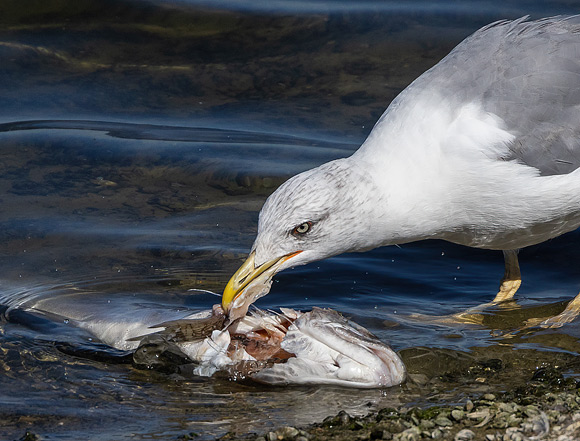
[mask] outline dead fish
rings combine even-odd
[[[263,383],[278,385],[301,384],[329,384],[365,388],[394,386],[403,382],[406,377],[406,369],[400,357],[388,346],[364,328],[350,321],[335,311],[328,309],[315,308],[309,312],[302,313],[289,309],[282,309],[280,315],[256,310],[222,330],[214,330],[209,337],[202,340],[178,342],[178,347],[190,359],[199,363],[193,372],[202,376],[209,376],[220,370],[226,371],[239,377],[242,370],[244,376]]]
[[[220,305],[214,305],[210,315],[202,317],[194,317],[172,320],[151,326],[152,329],[159,328],[165,328],[163,330],[156,333],[176,343],[189,342],[202,340],[210,336],[213,331],[224,329],[227,319]],[[139,336],[128,339],[128,341],[140,341],[144,336]]]
[[[250,378],[256,381],[276,385],[303,384],[329,384],[366,388],[394,386],[403,382],[406,376],[405,366],[395,351],[365,329],[332,310],[316,308],[307,313],[283,308],[279,313],[254,309],[246,313],[248,305],[244,303],[237,312],[238,317],[225,316],[220,304],[211,309],[195,312],[190,310],[132,301],[110,303],[97,296],[94,302],[83,292],[82,299],[74,295],[38,299],[13,307],[85,330],[105,344],[120,350],[138,352],[140,344],[145,345],[157,337],[195,364],[194,373],[201,376],[210,376],[221,370],[233,378]]]

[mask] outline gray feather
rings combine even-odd
[[[567,174],[580,166],[580,16],[556,17],[529,22],[524,19],[496,22],[478,31],[458,45],[446,58],[416,81],[411,87],[420,89],[433,88],[458,103],[479,102],[485,110],[499,116],[506,124],[506,129],[517,137],[510,147],[510,154],[502,159],[515,160],[538,169],[542,175]]]

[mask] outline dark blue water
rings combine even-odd
[[[111,313],[149,307],[207,309],[220,298],[193,289],[220,291],[251,248],[259,210],[266,197],[289,176],[354,152],[389,102],[411,81],[477,28],[496,19],[580,12],[580,4],[551,2],[547,7],[534,2],[391,2],[81,1],[3,2],[0,8],[0,293],[2,307],[40,304],[49,298]],[[257,303],[261,308],[333,307],[363,325],[400,351],[412,375],[407,385],[386,390],[357,391],[326,387],[277,388],[140,369],[72,324],[12,309],[0,321],[0,437],[17,440],[27,429],[51,439],[171,439],[192,431],[207,440],[228,432],[263,432],[274,425],[307,424],[344,409],[361,414],[379,406],[459,401],[472,394],[507,388],[530,377],[537,365],[554,362],[566,367],[566,375],[577,375],[573,359],[580,350],[577,322],[558,330],[519,330],[527,319],[557,314],[580,289],[579,231],[520,252],[523,281],[516,304],[484,310],[482,326],[446,326],[409,319],[410,314],[438,315],[456,313],[492,300],[504,270],[501,253],[464,248],[436,240],[341,256],[278,274],[270,294]],[[501,359],[503,368],[489,376],[471,377],[464,372],[491,359]]]

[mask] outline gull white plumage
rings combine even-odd
[[[269,197],[260,213],[257,237],[247,260],[228,282],[222,298],[223,308],[228,311],[233,302],[243,304],[246,288],[258,281],[265,285],[277,271],[343,253],[427,239],[441,239],[472,247],[503,250],[505,259],[505,273],[494,303],[512,299],[521,282],[517,250],[574,230],[580,225],[580,39],[580,16],[561,16],[533,21],[523,19],[497,22],[480,29],[457,46],[450,54],[407,87],[388,107],[363,144],[352,156],[327,163],[291,178]],[[545,323],[556,326],[573,319],[580,310],[580,301],[577,297],[564,312]]]

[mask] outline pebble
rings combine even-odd
[[[435,430],[431,432],[431,438],[434,439],[438,439],[442,438],[443,434],[443,432],[439,429],[435,429]]]
[[[533,405],[527,405],[524,409],[523,411],[526,416],[531,417],[538,415],[540,413],[537,407]]]
[[[463,429],[457,433],[454,439],[454,441],[469,441],[473,440],[475,436],[474,432],[468,429]]]
[[[516,428],[511,427],[506,430],[506,432],[503,437],[503,441],[523,441],[527,438]]]
[[[489,401],[494,401],[496,398],[497,397],[493,394],[490,393],[483,395],[482,399]]]
[[[479,420],[483,419],[489,415],[489,411],[487,410],[481,410],[483,411],[478,411],[472,412],[467,415],[468,418],[474,420]]]
[[[467,400],[466,404],[465,405],[465,409],[467,412],[471,412],[473,410],[474,406],[473,402],[471,400]]]
[[[465,413],[461,410],[458,410],[456,409],[451,412],[451,417],[456,421],[461,421],[464,417]]]
[[[346,412],[344,411],[340,411],[338,414],[338,416],[340,420],[340,422],[344,425],[348,424],[351,420],[351,419],[350,415]]]
[[[378,428],[376,428],[371,432],[370,437],[372,440],[383,439],[392,439],[392,435],[389,431]]]
[[[402,432],[395,437],[396,440],[401,441],[418,441],[421,437],[421,432],[419,428],[417,427],[412,427]]]
[[[299,434],[299,430],[293,427],[282,427],[276,431],[277,439],[293,439]]]
[[[434,421],[437,426],[448,427],[446,426],[451,426],[453,425],[452,421],[447,418],[442,416],[438,416]]]

